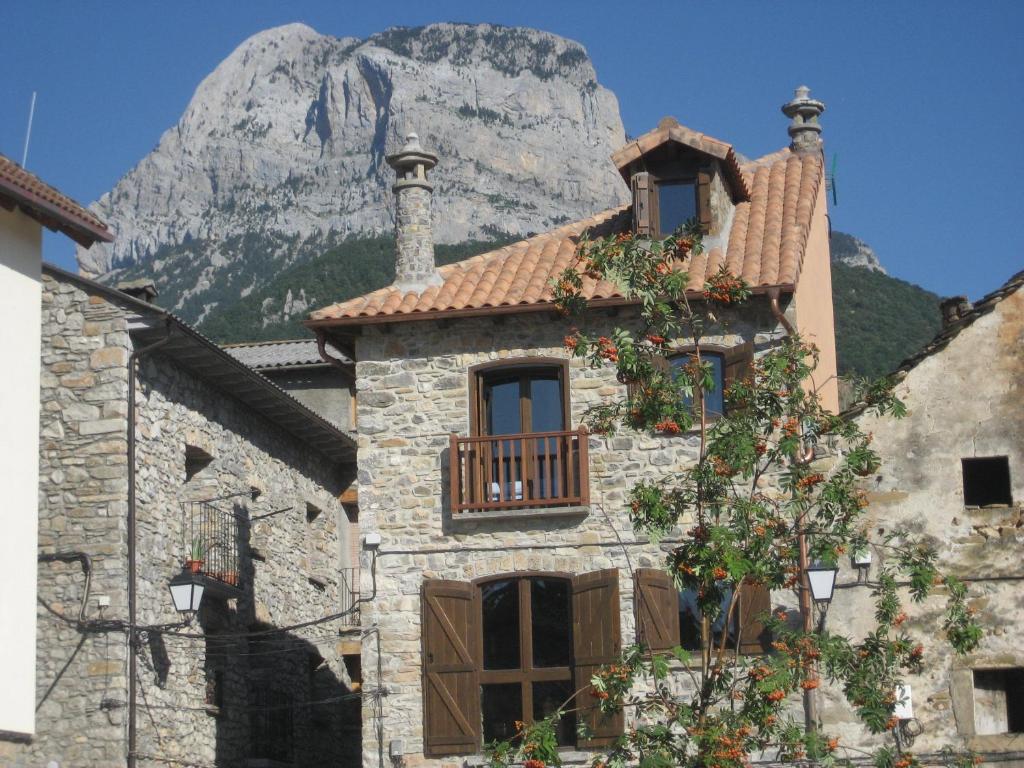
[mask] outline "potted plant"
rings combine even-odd
[[[185,567],[194,574],[200,573],[204,564],[204,547],[201,539],[194,539],[191,544],[189,555],[185,562]]]

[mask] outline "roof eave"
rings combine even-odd
[[[312,319],[305,320],[302,324],[313,330],[324,330],[342,327],[356,327],[368,325],[381,325],[406,322],[521,314],[536,312],[558,312],[554,303],[549,301],[526,304],[460,309],[437,310],[397,314],[380,314],[364,316]],[[588,300],[587,309],[596,309],[636,305],[639,301],[618,297]],[[750,289],[753,295],[764,295],[770,290],[777,289],[790,294],[796,290],[796,284],[757,285]],[[688,299],[702,299],[702,293],[698,291],[687,291]]]
[[[111,242],[115,239],[111,231],[96,226],[84,219],[72,216],[58,206],[31,191],[10,183],[7,179],[0,178],[0,201],[4,198],[11,201],[13,205],[3,207],[11,209],[16,205],[26,214],[53,230],[60,231],[87,249],[95,242]]]

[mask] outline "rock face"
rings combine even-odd
[[[424,146],[441,157],[434,174],[434,238],[441,243],[539,231],[625,201],[628,192],[608,157],[625,140],[615,95],[598,84],[588,56],[579,44],[541,31],[485,25],[438,24],[420,28],[392,28],[364,40],[325,36],[305,25],[293,24],[261,32],[244,42],[200,84],[180,122],[163,135],[157,147],[92,207],[118,234],[114,244],[78,252],[79,268],[88,275],[132,274],[144,267],[156,277],[166,305],[179,306],[191,295],[192,319],[249,293],[275,271],[352,234],[390,233],[393,223],[392,172],[383,159],[398,150],[407,132],[418,131]]]
[[[874,251],[868,244],[856,237],[842,232],[833,231],[831,236],[830,243],[831,258],[833,262],[839,262],[849,266],[862,267],[869,270],[887,274]]]

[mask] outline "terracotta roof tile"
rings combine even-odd
[[[102,221],[79,204],[5,156],[0,153],[0,205],[10,210],[16,206],[48,228],[59,230],[87,248],[97,241],[111,242],[114,237]]]
[[[591,238],[630,231],[632,215],[630,206],[605,211],[592,217],[439,269],[444,284],[418,292],[402,293],[392,286],[311,313],[312,324],[353,324],[376,321],[385,322],[450,313],[476,313],[495,310],[516,311],[548,308],[553,297],[550,281],[572,262],[578,241],[585,232]],[[817,154],[796,154],[787,149],[743,165],[741,170],[751,198],[737,204],[728,244],[694,257],[689,266],[689,290],[701,292],[708,276],[724,265],[734,274],[740,274],[752,287],[793,286],[798,282],[812,214],[823,177],[822,158]],[[584,296],[591,301],[626,301],[613,284],[583,277]]]

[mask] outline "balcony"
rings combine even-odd
[[[358,627],[360,623],[359,607],[360,573],[358,567],[340,568],[339,577],[339,592],[341,617],[340,622],[344,627]]]
[[[209,501],[182,502],[182,552],[185,566],[203,577],[204,585],[210,595],[226,599],[239,597],[242,593],[239,557],[241,542],[240,519],[235,512],[219,508]]]
[[[537,516],[541,514],[581,514],[589,503],[588,458],[588,436],[584,427],[578,430],[485,436],[461,437],[452,433],[450,440],[450,495],[453,520]]]

